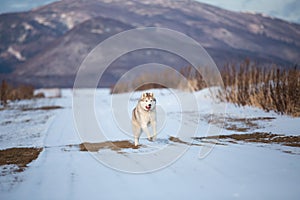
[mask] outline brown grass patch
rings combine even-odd
[[[203,145],[192,143],[186,142],[176,137],[171,136],[170,135],[169,140],[173,142],[187,145],[194,146],[201,146]]]
[[[236,143],[240,141],[248,143],[260,143],[275,144],[279,144],[285,146],[300,147],[300,136],[288,136],[276,134],[261,132],[257,132],[253,133],[247,134],[242,134],[222,135],[203,137],[198,137],[192,138],[198,141],[203,142],[208,141],[206,140],[216,139],[219,141],[226,141],[234,143]]]
[[[202,115],[202,119],[207,121],[208,123],[216,125],[227,130],[239,132],[255,131],[256,129],[263,128],[262,123],[257,123],[263,121],[268,121],[268,122],[273,120],[277,118],[273,117],[246,117],[240,118],[242,117],[226,116],[211,114],[207,114],[209,115]]]
[[[44,107],[30,108],[22,108],[22,111],[28,111],[43,110],[51,110],[60,109],[64,107],[58,106],[42,106]]]
[[[26,167],[26,165],[36,159],[42,150],[42,148],[9,148],[11,149],[0,150],[0,165],[13,165],[11,164],[17,165],[22,168]]]
[[[80,151],[86,151],[97,152],[102,149],[110,149],[114,151],[119,151],[123,149],[137,149],[141,146],[136,146],[131,142],[127,140],[123,140],[121,141],[110,141],[98,143],[90,143],[86,142],[79,145]]]

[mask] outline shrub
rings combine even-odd
[[[166,69],[165,71],[159,72],[146,73],[135,77],[133,80],[116,84],[111,87],[111,93],[121,93],[128,92],[136,90],[147,90],[155,88],[165,88],[167,87],[175,89],[179,89],[185,91],[192,91],[190,92],[196,91],[202,89],[206,87],[206,85],[201,75],[193,67],[189,66],[181,69],[179,73],[174,70]]]
[[[273,110],[278,113],[291,115],[294,116],[300,116],[300,103],[299,99],[300,95],[300,71],[295,67],[292,69],[279,68],[275,66],[270,68],[260,67],[255,64],[252,64],[248,61],[245,62],[239,65],[227,65],[222,72],[222,76],[224,83],[224,88],[220,89],[219,97],[221,100],[231,102],[240,106],[249,105],[258,107],[268,111]]]
[[[25,85],[21,85],[17,87],[10,86],[4,79],[1,84],[0,90],[0,96],[1,104],[5,106],[6,105],[7,105],[8,100],[14,101],[17,100],[26,99],[30,99],[34,97],[34,90],[33,86]]]
[[[221,75],[225,86],[219,90],[218,98],[223,101],[231,102],[239,106],[249,105],[261,108],[267,111],[273,110],[278,113],[283,114],[287,114],[293,116],[300,116],[300,103],[299,99],[300,95],[300,71],[296,66],[293,68],[281,68],[277,66],[265,67],[259,66],[255,63],[251,63],[250,60],[246,60],[238,65],[233,64],[224,66],[221,71]],[[146,73],[142,76],[137,77],[133,81],[120,83],[111,88],[111,93],[116,93],[129,92],[135,90],[145,90],[153,88],[163,88],[165,85],[158,84],[163,78],[167,85],[177,89],[188,91],[198,91],[208,86],[199,72],[190,66],[181,69],[179,73],[186,78],[187,82],[178,82],[178,74],[166,71],[161,73]],[[153,83],[147,83],[149,79],[154,80]]]

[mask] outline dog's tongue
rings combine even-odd
[[[146,109],[149,110],[150,110],[151,107],[150,106],[146,106]]]

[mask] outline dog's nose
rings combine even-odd
[[[151,107],[151,104],[147,105],[150,107]]]

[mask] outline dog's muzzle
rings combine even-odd
[[[147,107],[146,105],[146,109],[149,110],[151,109],[151,105],[150,103]]]

